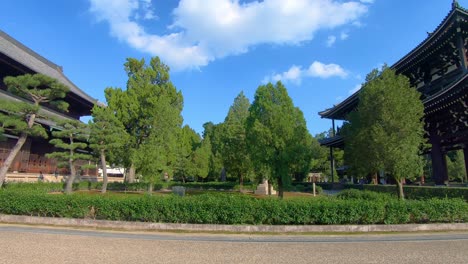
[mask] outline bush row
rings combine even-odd
[[[468,187],[446,187],[442,186],[438,187],[426,186],[410,186],[406,185],[408,186],[404,186],[404,190],[405,198],[410,199],[420,200],[434,198],[461,198],[468,202]],[[345,187],[349,188],[365,190],[377,192],[393,194],[397,195],[397,187],[394,185],[348,185]]]
[[[206,190],[210,189],[221,190],[239,190],[239,185],[234,182],[190,182],[186,183],[176,182],[163,182],[154,184],[154,190],[159,190],[164,188],[169,189],[173,186],[183,186],[192,189],[199,189]],[[64,183],[42,182],[38,182],[36,183],[7,183],[5,188],[9,189],[13,189],[33,191],[38,190],[48,192],[57,192],[62,191],[64,187]],[[146,191],[148,188],[148,184],[143,182],[130,183],[122,182],[111,182],[106,189],[114,191]],[[94,182],[82,181],[73,185],[73,190],[100,190],[102,187],[102,182]],[[250,184],[244,184],[243,189],[248,190],[256,189],[256,185]]]
[[[139,195],[135,196],[95,195],[86,195],[78,193],[70,195],[42,193],[3,189],[0,193],[0,213],[7,214],[58,217],[85,218],[130,221],[176,223],[223,224],[265,224],[278,225],[282,224],[293,225],[318,224],[322,225],[339,224],[390,224],[425,223],[468,222],[468,204],[460,199],[440,199],[401,201],[392,198],[375,200],[351,199],[342,199],[329,197],[280,200],[275,198],[257,199],[244,195],[235,195],[219,193],[180,197],[174,195],[160,196]]]

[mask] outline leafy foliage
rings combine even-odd
[[[70,172],[65,189],[68,194],[72,192],[72,188],[76,175],[76,160],[88,160],[93,157],[89,154],[82,152],[87,148],[88,144],[86,142],[89,136],[89,131],[87,125],[78,120],[59,120],[57,123],[61,130],[51,132],[55,138],[49,141],[54,145],[57,151],[45,155],[49,158],[56,158],[59,162],[59,166],[68,166]]]
[[[371,173],[376,173],[381,170],[389,172],[398,184],[400,197],[404,198],[401,182],[402,178],[413,178],[422,174],[423,161],[420,155],[420,150],[424,143],[424,123],[422,119],[424,114],[424,107],[421,101],[419,91],[411,88],[407,77],[395,74],[394,70],[384,67],[382,72],[375,70],[368,75],[367,82],[363,87],[359,95],[359,104],[356,111],[350,114],[349,118],[350,122],[345,129],[345,151],[346,159],[351,166],[354,173],[361,176]]]
[[[305,120],[302,113],[293,103],[282,83],[280,82],[274,85],[270,83],[259,87],[256,92],[254,101],[249,109],[250,114],[246,121],[247,133],[247,140],[252,159],[257,171],[265,170],[269,172],[272,178],[276,180],[278,184],[278,195],[282,197],[284,186],[289,185],[291,178],[291,174],[302,167],[308,169],[311,157],[310,149],[311,143],[311,137],[307,130]]]
[[[250,105],[249,101],[242,92],[235,98],[233,105],[230,108],[227,116],[222,126],[222,142],[220,151],[224,166],[225,166],[227,171],[237,176],[242,187],[243,183],[243,179],[247,176],[249,172],[253,171],[253,167],[247,145],[246,134],[246,121],[249,115],[249,109]]]
[[[446,158],[447,162],[447,166],[449,177],[450,180],[454,180],[462,182],[467,182],[466,167],[465,169],[464,155],[462,150],[457,150],[447,154]]]
[[[48,194],[40,191],[22,191],[18,188],[7,189],[0,190],[0,213],[9,214],[37,216],[85,218],[131,221],[177,223],[222,224],[249,224],[294,225],[317,224],[325,225],[336,224],[386,224],[464,222],[468,221],[468,204],[460,199],[433,199],[421,201],[400,201],[394,198],[377,200],[355,199],[342,199],[331,197],[321,197],[310,199],[258,199],[239,194],[212,193],[182,197],[171,195],[154,197],[146,195],[130,195],[124,196],[110,195],[85,195],[81,194],[65,195]]]
[[[125,91],[121,89],[107,88],[105,92],[108,105],[116,114],[117,118],[121,121],[130,137],[125,147],[127,151],[125,162],[127,166],[136,167],[137,170],[150,185],[156,181],[164,171],[171,171],[171,164],[175,162],[175,150],[177,137],[182,123],[181,113],[183,106],[183,100],[181,92],[176,89],[170,80],[169,67],[162,63],[159,58],[155,56],[147,66],[144,59],[140,60],[129,58],[125,64],[125,69],[128,76],[127,88]],[[129,181],[134,181],[132,174]]]
[[[128,140],[129,136],[126,132],[122,124],[115,115],[114,111],[107,107],[102,107],[95,105],[92,110],[93,120],[89,123],[90,135],[89,141],[90,143],[90,147],[99,155],[103,172],[103,180],[104,182],[102,192],[106,192],[107,184],[107,157],[115,152],[118,152],[125,144]]]
[[[26,141],[28,136],[39,136],[47,139],[47,133],[41,125],[35,123],[37,116],[46,119],[48,117],[40,115],[40,106],[45,104],[62,111],[67,111],[68,105],[65,101],[61,100],[69,90],[68,87],[60,83],[56,79],[40,74],[27,74],[15,77],[8,76],[3,79],[8,91],[27,100],[32,102],[32,104],[20,102],[5,101],[1,100],[2,108],[0,112],[0,131],[2,135],[0,139],[5,131],[19,135],[17,142],[10,152],[0,168],[0,187],[2,186],[7,172],[16,156]]]

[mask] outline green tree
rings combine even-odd
[[[447,166],[449,177],[450,180],[454,180],[459,181],[463,183],[467,181],[466,169],[465,168],[464,155],[462,150],[454,150],[456,151],[449,152],[446,157],[447,161]]]
[[[220,150],[222,145],[221,139],[222,135],[222,131],[221,130],[222,124],[216,124],[216,125],[211,122],[208,122],[203,125],[204,129],[203,136],[203,140],[209,141],[211,149],[209,156],[209,167],[208,178],[215,180],[219,179],[220,175],[223,170],[223,162],[221,156]]]
[[[7,172],[15,158],[26,141],[28,136],[38,136],[47,138],[47,134],[43,127],[35,123],[36,118],[40,113],[41,105],[45,104],[63,111],[67,111],[68,105],[65,101],[61,100],[70,89],[55,79],[41,74],[26,74],[15,77],[5,77],[4,82],[9,92],[24,98],[32,102],[32,104],[22,103],[7,101],[2,101],[2,109],[5,113],[0,113],[0,125],[2,129],[19,135],[18,139],[16,143],[5,160],[0,169],[0,188],[5,180]],[[42,115],[41,118],[48,118]]]
[[[310,136],[307,130],[305,120],[302,113],[293,103],[282,83],[278,82],[276,85],[270,84],[259,86],[256,92],[254,101],[248,110],[250,114],[246,121],[247,131],[247,140],[252,159],[257,168],[266,167],[266,171],[271,172],[271,177],[277,181],[279,197],[283,198],[283,189],[291,180],[291,166],[296,163],[298,159],[303,159],[297,155],[304,155],[305,151],[301,151]]]
[[[81,151],[86,149],[88,145],[86,142],[89,136],[89,130],[86,124],[83,123],[78,120],[59,120],[57,123],[61,130],[51,132],[55,138],[49,141],[54,145],[57,151],[45,155],[48,157],[57,159],[60,167],[69,167],[70,174],[67,180],[64,192],[70,195],[76,176],[76,160],[90,160],[92,156]]]
[[[107,189],[108,178],[107,177],[107,158],[109,154],[123,147],[125,143],[128,139],[128,135],[125,130],[122,123],[118,119],[112,109],[95,105],[92,110],[92,114],[93,120],[89,123],[90,133],[90,139],[89,137],[90,146],[100,158],[103,175],[103,183],[101,192],[105,193]]]
[[[114,110],[119,120],[121,121],[130,137],[125,147],[128,152],[127,158],[125,162],[130,168],[128,179],[129,182],[133,182],[135,178],[136,162],[142,166],[150,166],[142,161],[154,155],[144,157],[141,153],[151,151],[152,144],[163,144],[156,146],[160,148],[151,154],[164,153],[166,157],[172,158],[165,160],[170,163],[174,156],[173,150],[174,150],[178,131],[182,123],[181,113],[183,106],[183,98],[181,92],[176,89],[170,80],[169,71],[169,67],[162,63],[158,57],[152,58],[147,66],[144,59],[140,60],[129,58],[125,64],[125,69],[128,76],[127,88],[125,91],[121,89],[109,88],[105,90],[106,98],[110,108]],[[139,168],[149,174],[157,167],[161,169],[168,166],[167,164],[154,164],[147,168]]]
[[[349,116],[350,123],[345,129],[345,154],[348,162],[354,170],[363,174],[370,173],[376,173],[381,170],[389,172],[397,183],[399,198],[404,199],[402,180],[406,178],[413,178],[422,174],[423,168],[423,161],[419,151],[424,144],[424,124],[422,119],[424,114],[424,107],[420,99],[420,94],[417,90],[410,87],[408,78],[402,75],[396,75],[394,70],[384,67],[381,72],[374,70],[367,76],[367,82],[363,87],[359,95],[359,103],[356,111]]]
[[[206,178],[209,172],[209,160],[211,152],[211,148],[210,141],[206,139],[202,141],[201,137],[191,128],[186,124],[182,129],[179,135],[176,163],[174,175],[178,176],[185,183],[187,176]]]
[[[240,186],[240,191],[242,192],[244,178],[249,172],[253,170],[252,163],[251,161],[246,139],[246,122],[249,112],[250,103],[243,93],[242,91],[235,99],[233,104],[230,108],[227,116],[222,126],[222,130],[223,132],[221,136],[221,156],[227,171],[237,176]]]

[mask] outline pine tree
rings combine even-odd
[[[107,189],[108,178],[107,177],[107,158],[110,153],[120,150],[128,139],[128,135],[125,130],[121,122],[117,118],[113,110],[108,107],[102,107],[95,105],[92,110],[92,114],[93,120],[89,123],[90,133],[90,139],[89,137],[90,146],[99,156],[103,173],[103,183],[101,192],[105,193]]]
[[[89,130],[86,124],[83,123],[78,120],[61,120],[56,123],[62,129],[57,131],[53,131],[52,134],[55,138],[49,141],[59,150],[52,153],[46,154],[47,157],[52,158],[57,158],[59,166],[60,166],[69,168],[70,174],[67,180],[64,192],[69,195],[72,191],[72,187],[76,177],[76,160],[90,160],[92,156],[81,151],[86,149],[88,145],[86,142],[89,136]]]
[[[0,169],[0,188],[5,179],[8,170],[17,155],[29,136],[38,136],[47,138],[47,134],[43,127],[35,123],[36,118],[40,113],[41,105],[47,104],[60,110],[67,111],[68,105],[65,101],[61,100],[70,89],[55,79],[41,74],[27,74],[15,77],[5,77],[4,82],[8,89],[11,93],[24,98],[32,102],[32,104],[6,101],[2,101],[2,107],[3,113],[0,114],[0,126],[4,130],[19,135],[17,142],[5,160]],[[48,117],[41,116],[43,119]]]

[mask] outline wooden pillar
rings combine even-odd
[[[440,138],[436,136],[432,136],[430,139],[432,145],[431,154],[432,163],[433,171],[433,178],[435,182],[436,185],[443,185],[448,179],[447,165],[446,162],[445,155],[442,151],[440,144]]]
[[[335,120],[333,118],[332,120],[332,137],[336,136],[335,124]]]
[[[334,160],[333,151],[333,147],[330,146],[330,161],[331,177],[331,181],[333,184],[334,180],[334,166],[335,168]]]

